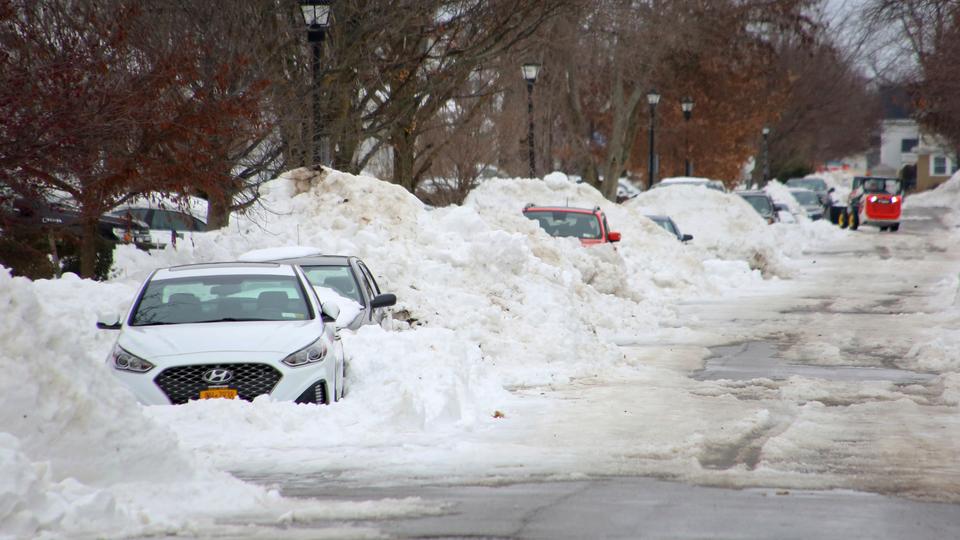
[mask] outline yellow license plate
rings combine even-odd
[[[235,399],[239,393],[236,389],[226,388],[215,388],[213,389],[201,390],[199,394],[200,399],[214,399],[218,398],[223,399]]]

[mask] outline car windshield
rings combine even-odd
[[[584,239],[601,239],[601,231],[598,218],[592,213],[561,211],[525,211],[523,215],[538,222],[543,230],[552,236],[559,237],[572,237]]]
[[[312,286],[332,289],[342,296],[353,300],[362,305],[364,302],[360,291],[351,269],[348,265],[300,265],[306,275]]]
[[[808,189],[815,191],[826,191],[828,188],[825,181],[819,178],[799,178],[788,180],[786,184],[791,187],[798,187]]]
[[[900,181],[893,179],[871,178],[868,179],[864,179],[862,183],[863,191],[869,193],[878,193],[897,194],[900,190]]]
[[[181,212],[177,212],[168,210],[154,210],[153,219],[151,225],[153,229],[173,230],[182,232],[187,231],[201,231],[205,230],[205,224],[200,220]]]
[[[139,298],[130,322],[131,326],[140,326],[237,321],[293,321],[311,319],[313,315],[298,279],[293,276],[244,274],[246,275],[220,275],[151,280]]]
[[[802,205],[816,205],[820,203],[819,199],[815,193],[811,191],[795,191],[791,193],[796,200]]]
[[[759,213],[763,216],[769,216],[773,214],[774,210],[768,198],[761,195],[742,195],[743,198]]]
[[[670,220],[662,218],[651,218],[655,223],[668,232],[674,235],[680,236]]]

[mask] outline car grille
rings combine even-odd
[[[223,386],[237,389],[239,398],[250,401],[257,396],[270,393],[282,377],[281,373],[275,368],[266,364],[242,363],[232,363],[228,364],[211,364],[180,366],[166,369],[155,378],[155,382],[173,404],[182,404],[199,398],[200,391],[213,387]],[[210,384],[203,380],[203,374],[213,369],[227,369],[233,374],[232,378],[223,385]]]

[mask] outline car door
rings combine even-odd
[[[357,266],[361,272],[363,284],[362,285],[368,294],[368,303],[381,293],[379,288],[372,274],[363,262],[358,259]],[[378,324],[382,321],[386,314],[385,308],[370,309],[368,314],[370,322]]]

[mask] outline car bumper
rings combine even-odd
[[[210,384],[197,379],[201,373],[216,366],[268,366],[279,373],[279,378],[266,393],[263,386],[248,397],[269,393],[273,399],[280,401],[294,401],[306,391],[322,381],[326,383],[329,395],[333,395],[338,358],[332,349],[323,361],[299,367],[290,367],[280,361],[276,354],[226,353],[209,353],[180,357],[175,360],[145,358],[156,366],[146,373],[137,373],[121,370],[108,366],[115,377],[132,392],[139,402],[146,405],[172,405],[171,395],[183,395],[174,393],[168,394],[170,390],[169,374],[180,373],[181,384],[190,385],[192,389],[227,388],[242,389],[248,382],[229,381],[222,385]],[[192,400],[199,397],[196,392],[190,392]]]

